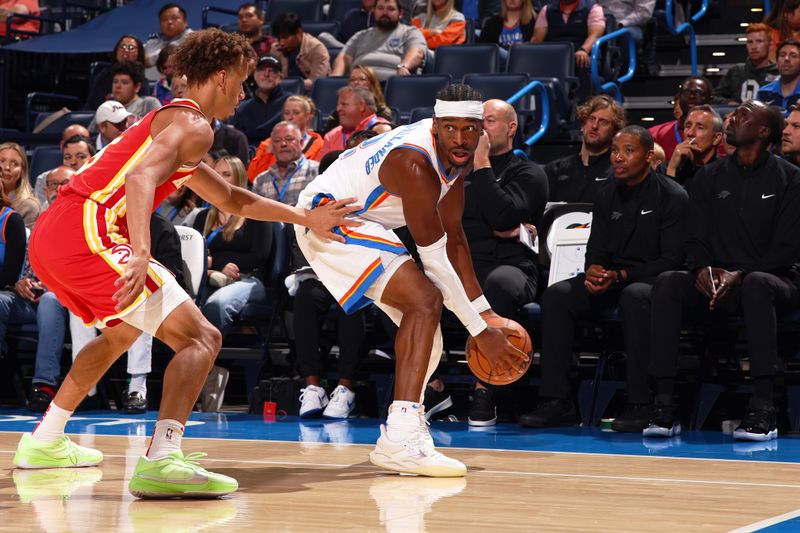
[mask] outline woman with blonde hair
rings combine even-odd
[[[212,291],[201,307],[203,314],[224,335],[247,302],[263,300],[266,296],[263,280],[272,246],[271,223],[247,219],[234,215],[216,207],[212,207],[199,212],[194,223],[194,228],[200,232],[206,240],[208,248],[208,290]],[[215,161],[214,170],[233,186],[247,188],[246,168],[238,157],[227,155]]]
[[[466,42],[466,20],[462,13],[454,9],[454,0],[428,0],[426,15],[414,17],[410,22],[423,33],[429,49],[434,50],[441,45],[457,45]]]
[[[12,142],[0,144],[0,171],[2,178],[2,186],[3,192],[10,202],[12,209],[22,216],[26,227],[31,228],[41,211],[41,206],[35,196],[29,180],[29,168],[26,154],[20,145]]]
[[[287,98],[283,106],[283,112],[282,120],[294,123],[301,130],[303,151],[307,159],[317,161],[321,160],[321,151],[324,143],[321,135],[309,128],[316,117],[316,106],[312,99],[303,95],[292,95]],[[252,183],[258,175],[265,171],[277,161],[272,151],[272,145],[271,138],[269,137],[260,143],[247,168],[247,178]]]
[[[377,108],[376,115],[393,123],[394,118],[391,109],[387,106],[384,94],[379,80],[373,69],[365,65],[357,65],[352,68],[347,84],[355,86],[366,88],[373,94]],[[339,125],[339,118],[336,110],[327,118],[323,131],[328,132]]]

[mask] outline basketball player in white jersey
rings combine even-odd
[[[351,312],[374,302],[399,326],[395,344],[396,360],[395,398],[371,459],[372,464],[397,472],[439,477],[465,476],[466,466],[435,451],[425,420],[422,399],[424,387],[439,362],[443,347],[439,323],[443,303],[455,314],[474,338],[481,352],[506,371],[515,371],[528,356],[511,345],[502,329],[487,326],[485,319],[494,315],[475,276],[461,222],[464,199],[463,177],[472,170],[473,156],[479,142],[489,144],[482,128],[483,110],[481,96],[468,85],[450,85],[438,94],[433,118],[389,131],[341,154],[331,167],[309,184],[299,197],[298,206],[313,208],[338,199],[354,197],[362,209],[354,213],[362,225],[356,228],[342,227],[335,231],[346,238],[344,243],[325,240],[296,226],[298,244],[319,278],[346,311]],[[417,245],[425,273],[419,270],[392,229],[407,225]]]

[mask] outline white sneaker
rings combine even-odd
[[[301,389],[299,417],[306,418],[319,414],[328,404],[328,398],[323,388],[318,386],[308,385],[305,388]]]
[[[403,441],[393,442],[387,437],[385,424],[380,426],[381,435],[378,440],[375,448],[370,454],[370,461],[375,465],[388,470],[408,474],[413,474],[431,477],[463,477],[466,473],[466,468],[464,464],[456,460],[447,457],[434,449],[432,440],[428,432],[421,429]]]
[[[330,402],[325,409],[323,413],[323,417],[340,419],[347,418],[355,407],[355,393],[343,385],[338,385],[330,395]]]
[[[219,412],[223,404],[226,386],[229,379],[229,371],[223,367],[215,366],[212,369],[205,382],[200,396],[201,412]]]

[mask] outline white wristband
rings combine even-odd
[[[476,312],[481,313],[485,311],[491,310],[491,306],[483,293],[481,295],[472,301],[471,303]]]

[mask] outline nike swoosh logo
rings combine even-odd
[[[607,177],[602,178],[598,177],[597,178],[596,176],[595,181],[604,181],[608,179]]]
[[[170,480],[170,481],[178,484],[195,485],[200,485],[204,484],[208,482],[208,477],[199,473],[195,472],[192,477],[188,479],[178,480]],[[166,480],[163,478],[153,477],[139,474],[141,475],[136,476],[141,479],[163,483]]]
[[[647,210],[649,211],[642,210],[641,213],[641,215],[645,215],[653,212],[653,210]]]
[[[761,198],[763,199],[767,199],[775,196],[775,194],[766,195],[762,194]]]

